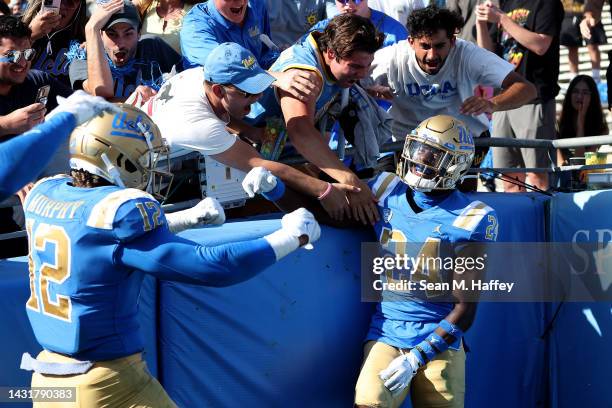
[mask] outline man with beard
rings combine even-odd
[[[138,38],[141,22],[137,9],[131,3],[120,0],[114,0],[98,5],[85,27],[87,55],[86,60],[78,59],[72,62],[70,68],[70,79],[74,89],[82,89],[91,94],[122,102],[135,91],[143,102],[150,99],[160,87],[163,80],[163,74],[171,72],[173,67],[180,63],[181,56],[158,37]]]
[[[408,19],[409,39],[380,50],[375,54],[370,79],[376,85],[369,88],[373,96],[387,99],[393,103],[390,112],[393,119],[393,137],[400,140],[413,131],[422,120],[436,114],[449,114],[465,122],[475,137],[491,137],[488,131],[489,121],[485,114],[514,108],[524,105],[536,97],[536,88],[513,70],[514,66],[496,55],[469,42],[455,38],[463,23],[463,19],[458,13],[432,6],[412,12]],[[479,85],[502,89],[501,93],[490,99],[474,95],[474,89]],[[472,167],[478,167],[489,148],[477,148]],[[464,186],[467,190],[475,190],[476,184]]]
[[[44,121],[46,111],[53,109],[57,106],[56,99],[57,95],[69,96],[73,91],[46,73],[31,69],[31,63],[35,53],[32,47],[30,38],[31,32],[29,28],[16,17],[8,16],[0,16],[0,144],[31,129],[36,125]],[[68,167],[68,142],[66,138],[49,161],[47,156],[44,160],[50,164],[42,171],[48,175],[66,171]],[[13,208],[0,208],[0,233],[6,233],[20,230],[18,223],[13,220]],[[19,253],[25,253],[25,241],[7,240],[2,245],[0,251],[0,257],[13,256]],[[37,100],[38,89],[49,86],[49,93],[46,99],[47,105]],[[52,151],[46,154],[52,155]]]

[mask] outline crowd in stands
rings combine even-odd
[[[195,151],[243,172],[258,166],[266,167],[289,185],[319,199],[334,219],[354,218],[368,224],[376,221],[375,198],[362,178],[396,165],[378,151],[383,142],[402,140],[422,119],[437,114],[451,114],[465,121],[474,137],[548,139],[607,133],[599,98],[601,60],[598,46],[607,42],[600,20],[602,1],[590,1],[468,0],[210,0],[198,3],[191,0],[115,0],[104,1],[62,0],[60,9],[45,9],[42,0],[0,2],[0,94],[0,142],[4,142],[34,127],[55,107],[55,99],[80,89],[110,101],[134,104],[152,116],[174,148]],[[494,148],[493,163],[497,168],[546,167],[567,163],[570,155],[580,155],[582,151],[561,151],[555,164],[543,149]],[[519,182],[503,182],[505,192],[524,191],[523,181],[543,190],[551,187],[546,173],[508,173]],[[562,91],[558,83],[561,46],[568,47],[572,82]],[[59,148],[41,176],[67,171],[67,144]],[[241,71],[255,68],[266,70],[266,77],[258,85],[238,86]],[[592,76],[578,75],[577,48],[586,44],[592,63]],[[278,163],[289,153],[300,153],[308,163],[298,169]],[[356,147],[353,158],[340,158],[330,147],[346,142]],[[556,112],[555,99],[560,91],[567,93],[562,112]],[[484,149],[477,154],[476,165],[493,154]],[[42,87],[48,89],[44,102],[37,99]],[[237,66],[231,61],[236,54],[244,57]],[[6,232],[19,227],[4,222]],[[10,209],[0,209],[7,221]],[[466,182],[465,189],[474,190],[476,186]]]

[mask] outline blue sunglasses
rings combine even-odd
[[[357,5],[361,4],[361,3],[366,0],[335,0],[342,4],[346,6],[347,5],[352,1],[355,5]]]
[[[16,63],[20,61],[22,57],[27,61],[31,61],[35,55],[36,50],[31,48],[20,51],[16,50],[12,50],[7,52],[2,56],[0,56],[0,62],[9,63]]]

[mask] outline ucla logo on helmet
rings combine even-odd
[[[144,136],[140,130],[138,124],[141,123],[148,132],[152,126],[144,120],[142,115],[138,115],[135,119],[129,119],[127,113],[123,112],[121,113],[115,114],[112,124],[112,131],[109,133],[114,136],[126,137],[130,137],[144,140]]]
[[[458,147],[462,150],[468,150],[473,149],[474,142],[472,134],[469,130],[462,126],[458,126],[458,140],[455,138],[452,139],[458,144],[462,146]]]

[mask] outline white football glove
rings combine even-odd
[[[308,243],[312,243],[319,239],[321,232],[320,227],[313,214],[304,208],[300,208],[292,212],[283,216],[281,221],[282,229],[286,231],[292,236],[299,237],[302,235],[307,235],[309,239]]]
[[[414,353],[410,352],[393,359],[386,369],[380,371],[379,376],[384,382],[385,387],[394,394],[401,392],[404,388],[408,386],[411,380],[416,373],[421,364],[419,359]]]
[[[251,199],[257,194],[260,194],[268,192],[274,189],[277,184],[277,179],[270,171],[263,167],[255,167],[248,172],[242,182],[242,187]]]
[[[201,201],[194,207],[184,210],[172,213],[166,214],[166,218],[170,232],[177,233],[187,229],[198,227],[205,225],[222,225],[225,221],[225,216],[223,208],[215,198],[207,197]]]
[[[279,260],[299,247],[299,237],[305,234],[308,238],[308,245],[319,239],[321,232],[320,227],[313,215],[303,207],[288,214],[284,215],[281,221],[282,228],[269,235],[264,237],[272,247],[276,255],[276,259]]]
[[[67,112],[73,114],[76,119],[76,126],[79,126],[104,111],[108,111],[113,113],[117,113],[121,112],[120,108],[114,104],[106,101],[104,98],[97,96],[92,96],[81,90],[76,91],[67,98],[57,96],[58,106],[46,116],[49,118],[61,112]]]

